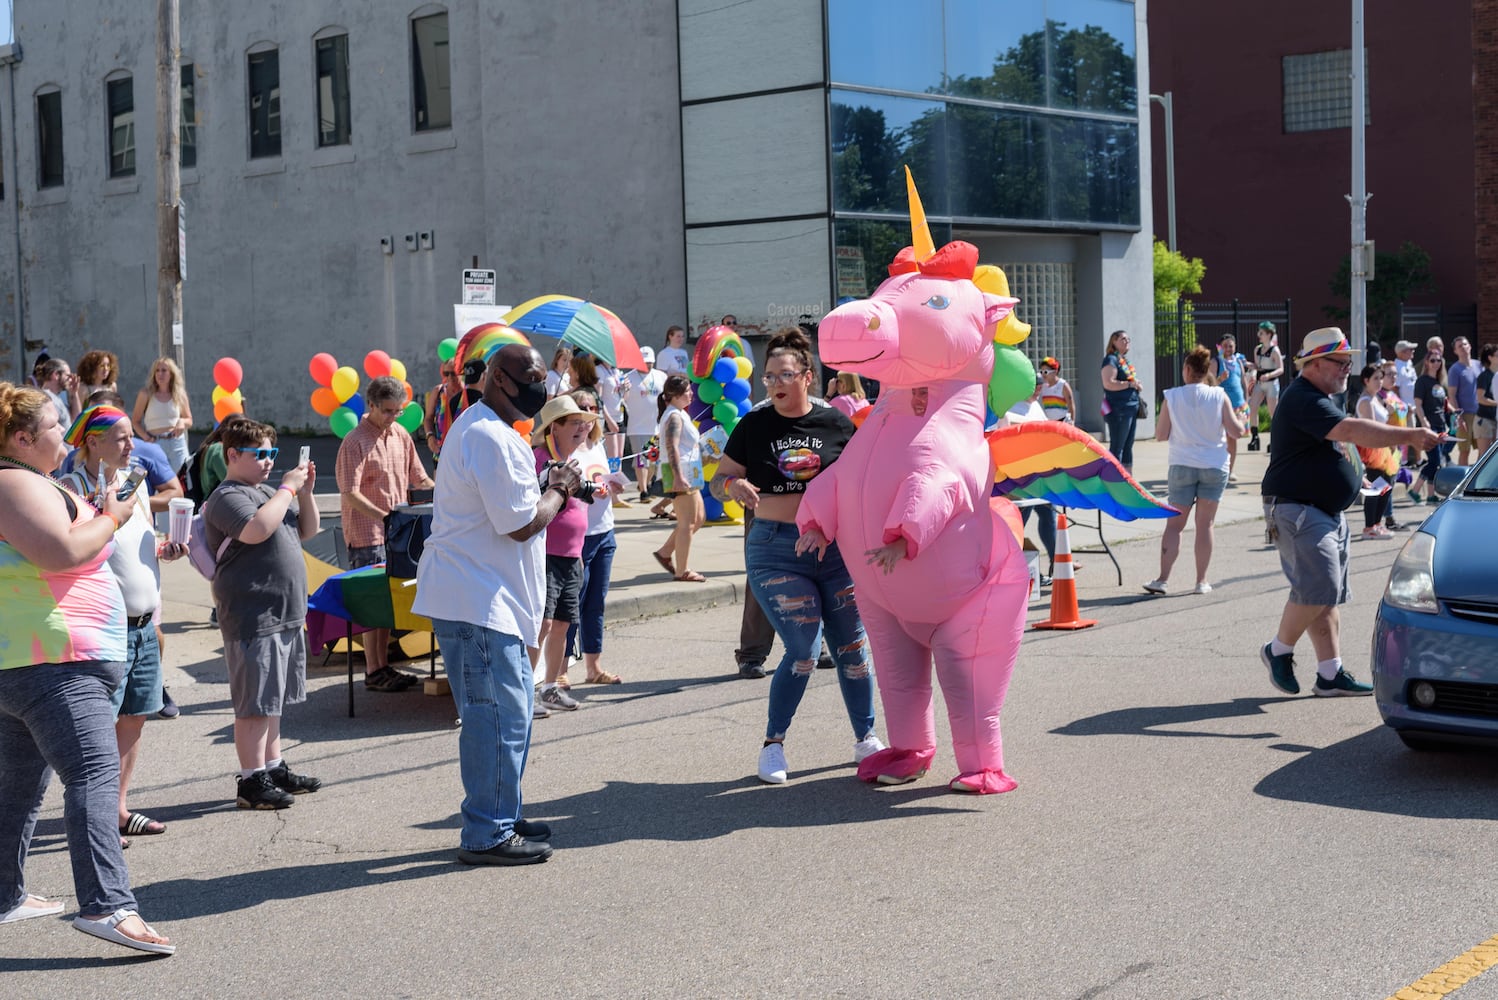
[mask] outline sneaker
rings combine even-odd
[[[275,786],[285,792],[295,795],[316,792],[323,786],[319,778],[300,775],[292,772],[283,760],[281,765],[266,772]]]
[[[762,679],[767,676],[763,661],[746,661],[738,665],[738,676],[743,679]]]
[[[1202,595],[1211,593],[1213,589],[1211,584],[1208,582],[1202,582],[1195,585],[1193,593],[1197,595]]]
[[[1339,669],[1337,674],[1329,680],[1318,675],[1312,694],[1323,697],[1356,696],[1370,695],[1373,691],[1373,686],[1358,681],[1344,669]]]
[[[1271,643],[1265,643],[1261,648],[1261,659],[1269,671],[1271,682],[1276,689],[1288,694],[1295,695],[1300,693],[1300,687],[1294,675],[1294,660],[1293,653],[1275,656],[1271,651]]]
[[[816,669],[834,669],[837,665],[828,651],[824,650],[821,654],[818,660]]]
[[[1039,587],[1043,588],[1051,586],[1053,578],[1051,575],[1043,574],[1039,574],[1038,579]]]
[[[548,843],[527,840],[518,833],[512,833],[510,837],[495,846],[481,851],[458,850],[458,861],[471,865],[488,865],[511,866],[544,863],[554,851]]]
[[[855,764],[860,764],[868,757],[882,750],[886,749],[875,733],[870,733],[862,740],[855,744],[854,760]]]
[[[1167,583],[1162,580],[1156,579],[1144,584],[1144,590],[1149,593],[1157,595],[1165,595],[1167,592]]]
[[[581,704],[558,686],[549,686],[542,688],[537,697],[537,703],[543,705],[549,710],[576,711]]]
[[[774,784],[783,783],[787,780],[787,764],[782,743],[773,742],[764,746],[759,754],[757,772],[759,778],[762,782]]]
[[[1266,528],[1264,535],[1263,544],[1267,547],[1274,547],[1275,541],[1271,531]]]
[[[1361,534],[1361,537],[1366,540],[1376,540],[1388,537],[1387,533],[1379,530],[1378,526],[1373,526],[1364,529]]]
[[[171,697],[168,690],[163,687],[163,706],[157,713],[160,718],[165,719],[174,719],[180,716],[180,708]]]
[[[1235,474],[1230,473],[1227,480],[1228,484],[1233,485],[1237,485],[1239,481]]]
[[[219,625],[218,614],[216,606],[210,611],[209,623],[211,627],[217,628]]]
[[[549,709],[544,705],[539,697],[534,700],[532,717],[534,719],[546,719],[551,713]],[[461,718],[459,721],[461,725]]]
[[[288,792],[278,788],[267,771],[257,771],[247,778],[238,778],[236,804],[239,809],[281,809],[291,806],[294,802],[293,796]]]
[[[1384,527],[1391,532],[1396,532],[1408,530],[1409,526],[1400,523],[1392,518],[1387,518],[1384,523]]]
[[[1435,506],[1440,503],[1440,499],[1435,495],[1431,495],[1425,500],[1425,504],[1429,506]]]
[[[365,676],[365,690],[383,693],[395,693],[407,690],[419,683],[419,679],[411,675],[398,671],[391,667],[387,666]]]

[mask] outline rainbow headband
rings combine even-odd
[[[87,436],[105,431],[128,416],[123,410],[111,405],[98,405],[82,411],[69,427],[64,437],[65,442],[75,448],[81,447]]]
[[[1296,363],[1303,364],[1318,357],[1334,354],[1352,354],[1351,344],[1344,338],[1326,343],[1307,350],[1303,350],[1295,356]]]

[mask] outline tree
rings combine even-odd
[[[1412,241],[1405,241],[1396,253],[1375,252],[1374,277],[1367,285],[1367,333],[1370,342],[1379,342],[1386,352],[1400,334],[1399,318],[1401,305],[1416,294],[1433,293],[1436,289],[1431,275],[1429,254]],[[1351,283],[1351,263],[1349,254],[1343,258],[1329,288],[1336,297],[1350,301]],[[1329,318],[1342,322],[1350,319],[1350,309],[1332,305],[1322,307]]]
[[[1174,357],[1179,360],[1196,341],[1193,303],[1180,300],[1184,294],[1199,294],[1206,264],[1199,258],[1189,258],[1179,252],[1171,250],[1157,238],[1153,244],[1154,302],[1156,311],[1155,348],[1157,358]]]

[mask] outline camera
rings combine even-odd
[[[595,503],[596,494],[601,490],[593,481],[581,477],[578,485],[569,495],[589,504]],[[555,461],[549,461],[538,471],[539,483],[543,491],[547,488],[549,470],[554,467],[565,465],[566,463]]]

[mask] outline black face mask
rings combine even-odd
[[[515,395],[500,389],[523,416],[527,419],[533,418],[544,406],[547,401],[547,388],[545,380],[533,383],[521,381],[508,372],[502,372],[514,382],[520,391]]]

